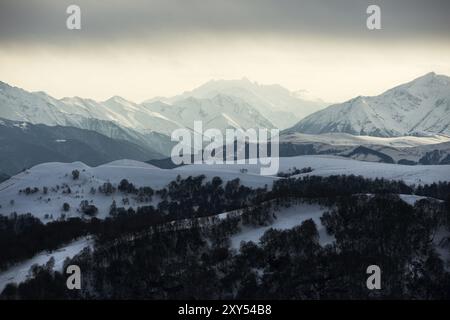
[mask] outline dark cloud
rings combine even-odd
[[[243,35],[273,33],[277,35],[301,36],[305,35],[333,37],[358,38],[366,36],[368,31],[365,27],[366,16],[365,11],[369,4],[379,4],[382,10],[382,22],[383,30],[378,31],[377,37],[383,39],[392,39],[398,37],[422,39],[439,38],[449,42],[450,24],[450,1],[444,0],[330,0],[326,1],[314,0],[154,0],[146,1],[130,0],[126,1],[110,0],[33,0],[0,0],[0,43],[40,43],[63,44],[69,42],[98,42],[127,39],[146,40],[155,37],[162,38],[185,37],[194,36],[198,33],[215,34],[227,33]],[[65,29],[66,9],[69,4],[78,4],[82,10],[82,30],[74,33]]]

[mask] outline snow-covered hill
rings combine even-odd
[[[231,236],[231,247],[239,251],[240,241],[252,241],[258,244],[261,237],[270,227],[279,230],[286,230],[302,224],[305,220],[312,219],[318,227],[320,244],[323,245],[330,243],[334,240],[332,236],[328,235],[325,228],[320,221],[321,216],[328,208],[315,204],[299,203],[289,207],[280,207],[274,212],[278,218],[270,225],[262,227],[258,227],[242,226],[242,230]],[[52,257],[54,260],[54,265],[53,270],[61,272],[63,270],[65,259],[73,257],[78,254],[86,247],[93,249],[94,245],[93,239],[87,237],[83,237],[67,244],[52,252],[44,251],[37,254],[33,257],[16,264],[4,271],[0,272],[0,293],[8,283],[22,283],[30,277],[29,270],[34,265],[44,266]],[[219,219],[226,216],[229,213],[224,213],[217,215]],[[191,227],[188,223],[186,228]],[[192,221],[188,219],[185,221]]]
[[[331,132],[342,132],[357,135],[364,135],[388,137],[411,135],[450,134],[450,78],[444,75],[438,75],[432,72],[407,83],[391,89],[378,96],[368,97],[359,96],[344,103],[332,105],[307,117],[285,132],[292,133],[297,132],[315,134]]]
[[[30,276],[29,272],[31,267],[35,265],[41,266],[46,264],[50,259],[54,258],[54,265],[53,270],[61,272],[63,271],[64,263],[67,258],[71,258],[80,253],[84,248],[88,247],[92,248],[94,241],[88,237],[82,237],[82,238],[75,240],[68,244],[63,246],[57,250],[50,252],[44,251],[36,255],[32,258],[21,262],[0,273],[0,291],[1,293],[8,283],[14,283],[18,284],[27,280]]]
[[[170,170],[160,169],[145,163],[129,160],[122,160],[95,167],[90,167],[80,162],[68,163],[47,163],[36,166],[19,174],[0,184],[0,214],[7,215],[13,212],[20,214],[31,213],[47,222],[58,218],[64,213],[66,217],[80,216],[78,209],[81,201],[87,200],[99,209],[98,217],[103,218],[107,216],[111,205],[114,199],[119,206],[127,195],[118,192],[108,195],[92,191],[107,182],[117,186],[120,181],[125,178],[137,186],[149,186],[156,190],[164,187],[179,175],[183,178],[204,174],[209,181],[215,176],[221,177],[225,182],[238,177],[243,185],[255,187],[271,187],[274,180],[281,179],[277,177],[259,175],[259,165],[211,165],[201,164],[189,165]],[[450,181],[450,165],[444,165],[412,166],[358,161],[341,157],[329,156],[298,156],[300,157],[280,158],[280,171],[286,171],[294,167],[301,168],[309,167],[313,168],[311,175],[327,176],[331,175],[350,174],[360,175],[370,178],[384,178],[404,181],[409,184],[422,184],[440,181]],[[155,195],[150,202],[140,202],[136,199],[130,197],[126,206],[136,207],[155,203],[158,199]],[[71,172],[77,169],[80,173],[79,179],[73,180]],[[69,212],[63,212],[63,203],[67,203],[71,206]],[[26,193],[19,190],[32,189],[37,188],[35,192]],[[241,171],[245,167],[247,172]]]

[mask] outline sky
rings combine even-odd
[[[411,80],[429,72],[450,75],[450,1],[442,0],[255,0],[130,0],[126,1],[106,0],[0,0],[0,81],[32,91],[44,91],[56,97],[77,96],[103,100],[116,95],[138,102],[157,96],[172,96],[194,88],[212,79],[239,79],[244,77],[262,84],[279,84],[293,91],[305,90],[311,95],[329,102],[340,102],[359,95],[376,95],[394,86]],[[368,30],[366,26],[367,8],[371,3],[381,7],[381,30]],[[71,3],[81,7],[81,30],[66,29],[67,8]]]

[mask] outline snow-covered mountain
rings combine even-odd
[[[142,104],[148,109],[171,119],[180,126],[193,129],[194,121],[202,121],[204,129],[215,128],[222,130],[229,128],[240,128],[244,129],[253,128],[265,128],[269,129],[274,128],[273,124],[259,112],[244,100],[240,98],[232,96],[218,94],[210,98],[200,98],[188,97],[174,102],[170,105],[160,101]]]
[[[405,84],[393,88],[377,96],[367,97],[359,96],[346,102],[330,106],[307,117],[291,128],[287,129],[287,133],[297,132],[315,134],[330,132],[342,132],[357,135],[366,135],[388,137],[411,135],[446,134],[450,134],[450,78],[444,75],[438,75],[432,72]]]
[[[124,127],[129,128],[143,132],[149,132],[153,131],[167,133],[178,126],[161,115],[144,108],[139,105],[116,96],[102,102],[76,97],[56,99],[43,92],[39,92],[31,93],[19,88],[10,86],[4,83],[0,83],[0,117],[6,119],[51,125],[74,125],[81,126],[81,122],[88,118],[114,122]]]
[[[101,102],[90,99],[75,97],[57,99],[52,97],[44,92],[31,92],[0,82],[0,118],[34,124],[43,124],[49,126],[67,126],[95,131],[112,139],[125,140],[138,145],[146,149],[151,149],[163,155],[168,156],[174,143],[170,139],[171,133],[178,128],[192,128],[195,121],[202,120],[204,129],[217,128],[223,131],[227,128],[275,128],[274,124],[265,117],[252,105],[240,97],[217,93],[213,96],[206,98],[187,97],[183,99],[178,99],[170,105],[159,101],[148,103],[137,104],[117,96]]]
[[[0,82],[0,118],[16,121],[21,121],[34,124],[44,124],[50,126],[70,126],[82,129],[93,130],[110,138],[129,141],[153,149],[162,154],[169,155],[172,144],[169,137],[163,134],[169,132],[178,126],[165,118],[136,104],[119,97],[115,97],[103,102],[97,102],[93,100],[76,97],[70,98],[56,99],[43,92],[36,92],[32,93],[16,87]]]
[[[262,85],[244,78],[240,80],[212,80],[199,87],[170,98],[161,98],[160,100],[169,104],[174,104],[187,98],[212,99],[219,95],[224,96],[229,96],[243,101],[258,111],[264,117],[272,122],[275,127],[282,129],[290,127],[299,120],[310,114],[327,106],[328,104],[318,99],[305,99],[303,94],[299,92],[291,92],[279,85]],[[149,103],[157,101],[153,99],[146,102]]]
[[[78,97],[54,98],[44,92],[31,92],[0,82],[0,118],[37,124],[72,126],[84,129],[94,130],[112,137],[121,139],[140,134],[145,136],[148,142],[149,135],[154,135],[150,141],[166,149],[154,148],[159,152],[167,154],[167,142],[155,132],[169,137],[174,130],[181,127],[192,128],[195,120],[202,120],[205,128],[216,128],[223,130],[230,127],[237,128],[287,128],[305,115],[325,106],[322,101],[309,101],[299,98],[299,94],[291,92],[277,85],[264,86],[245,79],[233,81],[211,81],[194,90],[172,98],[153,99],[140,104],[115,96],[105,101],[98,101]]]

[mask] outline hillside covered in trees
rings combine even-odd
[[[125,196],[158,196],[160,200],[157,206],[142,206],[135,209],[112,203],[109,217],[103,220],[95,218],[95,212],[88,218],[70,218],[45,224],[30,215],[13,215],[0,218],[0,268],[4,269],[45,249],[55,249],[73,239],[87,235],[95,237],[94,249],[87,248],[64,265],[75,264],[82,269],[82,289],[71,291],[66,288],[66,275],[52,268],[51,262],[44,266],[33,266],[28,280],[22,283],[7,285],[1,295],[1,299],[111,299],[345,299],[373,298],[378,299],[441,299],[450,297],[450,274],[448,270],[450,214],[450,183],[410,186],[400,182],[378,179],[373,180],[355,176],[344,176],[287,178],[276,181],[271,189],[245,187],[236,179],[225,183],[218,177],[206,182],[204,176],[178,178],[161,190],[136,188],[131,181],[123,180],[116,186],[107,186],[101,192],[118,192]],[[283,230],[270,228],[271,224],[282,217],[283,210],[299,203],[316,203],[328,208],[319,221],[333,241],[326,244],[321,243],[317,223],[310,218]],[[266,231],[258,241],[242,242],[238,249],[231,246],[231,238],[245,230],[266,226]],[[382,273],[382,289],[373,291],[366,288],[366,267],[374,264],[380,266]],[[416,195],[419,200],[412,205],[404,201],[398,194]]]

